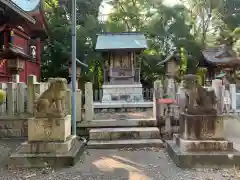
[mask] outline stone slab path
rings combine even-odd
[[[81,160],[77,163],[75,167],[58,170],[54,170],[48,167],[38,170],[6,169],[7,158],[10,151],[16,148],[20,141],[4,140],[0,140],[0,150],[1,154],[0,161],[0,180],[73,180],[237,180],[237,169],[205,169],[183,170],[176,167],[168,158],[163,149],[154,148],[134,149],[106,150],[89,150],[84,153]]]

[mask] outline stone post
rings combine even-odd
[[[94,113],[93,100],[93,89],[92,84],[91,82],[87,82],[86,84],[85,82],[85,114],[84,119],[87,121],[92,121],[94,117]]]
[[[236,84],[230,84],[230,88],[231,102],[231,108],[234,112],[236,109]]]
[[[15,107],[16,99],[16,91],[15,93],[16,84],[12,82],[8,82],[7,85],[7,99],[8,103],[7,104],[8,116],[13,116],[16,110],[16,105]]]
[[[17,83],[17,88],[18,92],[17,93],[17,112],[20,113],[24,113],[25,111],[25,89],[26,87],[25,83],[21,82],[19,83]]]
[[[76,106],[78,110],[77,109],[76,121],[79,122],[82,120],[82,91],[79,89],[77,89],[76,96],[77,97],[76,102]]]
[[[155,117],[158,121],[161,115],[162,117],[163,115],[163,109],[160,104],[157,103],[156,99],[164,97],[163,96],[163,87],[161,81],[162,80],[158,80],[154,82],[153,100],[153,117]]]
[[[13,74],[12,77],[12,82],[19,83],[20,79],[20,75],[18,74]]]
[[[167,95],[171,97],[173,99],[175,99],[176,95],[175,88],[175,82],[173,77],[169,75],[166,77],[168,78],[167,81]],[[173,114],[173,106],[172,108],[170,104],[169,106],[171,107],[167,107],[171,109],[167,109],[167,113],[166,111],[167,115],[165,117],[165,132],[167,132],[170,137],[171,135],[172,130],[171,125],[171,117]]]
[[[35,98],[35,89],[34,85],[36,82],[36,76],[34,75],[30,75],[28,76],[27,85],[27,112],[31,114],[35,113],[34,112],[34,108],[33,105]]]
[[[185,94],[186,90],[185,90],[183,82],[182,81],[179,87],[178,94],[179,92],[179,108],[180,106],[179,110],[180,112],[179,113],[184,111],[185,103]]]
[[[41,83],[36,83],[34,84],[35,92],[36,93],[40,95],[42,92],[41,91],[42,87],[41,89]]]
[[[174,93],[176,93],[175,90],[175,83],[173,78],[172,77],[168,77],[167,82],[167,95],[170,96],[171,96],[171,98],[175,99],[176,94]]]
[[[223,95],[223,89],[222,80],[218,79],[214,79],[213,81],[212,79],[212,87],[214,90],[217,97],[217,109],[218,113],[221,113],[219,114],[223,113],[223,107],[224,99],[222,95]]]
[[[71,95],[72,93],[70,89],[69,88],[66,92],[65,101],[65,111],[67,112],[64,112],[68,115],[71,115],[71,105],[72,107],[71,100]]]

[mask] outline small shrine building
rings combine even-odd
[[[147,49],[147,43],[145,37],[143,33],[135,32],[125,32],[121,33],[103,33],[98,35],[96,46],[96,51],[101,52],[104,62],[103,73],[104,71],[103,89],[103,93],[102,102],[110,102],[114,101],[121,102],[138,102],[143,101],[142,89],[142,85],[140,81],[140,60],[139,56],[143,50]]]
[[[233,50],[231,45],[224,44],[217,47],[212,48],[208,48],[202,51],[202,59],[200,59],[198,66],[199,67],[207,68],[207,72],[206,77],[211,80],[211,79],[215,79],[218,74],[224,71],[227,75],[233,75],[236,71],[240,69],[240,59]]]

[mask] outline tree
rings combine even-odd
[[[70,20],[71,4],[68,3],[71,1],[64,1],[59,4],[59,0],[47,0],[46,3],[47,10],[46,14],[49,32],[48,31],[49,37],[44,43],[44,50],[42,56],[42,77],[44,78],[60,76],[63,77],[68,77],[68,62],[71,57],[71,27]],[[101,31],[101,27],[97,19],[98,11],[101,0],[95,1],[89,6],[89,1],[77,0],[77,58],[80,60],[89,64],[91,70],[95,65],[95,60],[100,58],[97,58],[97,54],[93,50],[95,45],[96,39],[96,34]],[[94,75],[91,72],[87,73],[83,71],[83,78],[90,80],[92,80]]]

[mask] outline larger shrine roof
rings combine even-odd
[[[14,13],[16,13],[21,16],[28,20],[29,22],[34,23],[35,23],[35,19],[30,16],[27,12],[24,12],[26,11],[21,8],[23,7],[21,7],[17,4],[16,5],[15,1],[17,2],[17,0],[12,1],[13,0],[0,0],[0,5],[2,5],[6,6],[11,9]],[[20,2],[19,0],[18,2]]]
[[[143,33],[133,32],[126,32],[122,33],[103,33],[98,35],[96,46],[95,50],[105,50],[124,49],[144,49],[148,48],[146,39]]]
[[[235,63],[240,64],[240,58],[235,55],[232,50],[231,50],[225,46],[220,46],[222,47],[214,48],[208,48],[202,51],[202,53],[206,61],[210,61],[209,62],[214,64],[231,63]]]

